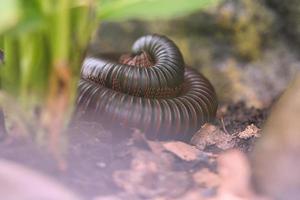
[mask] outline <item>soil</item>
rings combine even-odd
[[[270,107],[266,108],[260,109],[253,107],[248,108],[245,103],[241,101],[237,103],[228,105],[227,109],[223,116],[224,126],[226,127],[226,131],[230,134],[234,134],[238,133],[242,131],[249,125],[253,124],[259,128],[261,129],[262,128],[265,121],[266,120],[270,110]],[[235,141],[236,143],[235,149],[236,147],[246,153],[251,151],[257,138],[253,137],[249,137],[251,138],[243,139],[239,138]],[[218,127],[222,127],[222,123],[218,123]]]
[[[1,140],[0,149],[0,157],[17,162],[41,172],[49,175],[85,198],[90,199],[103,195],[111,195],[124,191],[117,185],[113,175],[115,172],[130,169],[133,158],[132,152],[151,152],[146,139],[145,141],[138,139],[134,135],[117,141],[113,136],[115,130],[105,130],[100,124],[88,122],[73,122],[68,132],[69,139],[65,156],[67,163],[67,168],[64,170],[59,169],[57,162],[49,152],[43,147],[39,146],[32,138],[16,137],[12,134]],[[249,108],[242,102],[220,106],[221,117],[213,123],[222,130],[230,134],[235,134],[243,130],[249,125],[253,124],[259,128],[261,128],[268,114],[269,108],[261,109]],[[171,163],[175,173],[188,172],[200,170],[205,167],[216,172],[216,163],[204,158],[193,162],[175,158]],[[245,152],[250,152],[256,139],[253,137],[245,139],[237,139],[234,148],[238,148]],[[222,152],[222,149],[205,149],[210,152],[217,153]],[[210,193],[213,193],[214,188],[210,188]],[[179,183],[176,187],[181,187]],[[133,130],[126,130],[133,132]]]

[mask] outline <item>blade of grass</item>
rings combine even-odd
[[[10,29],[17,24],[20,19],[19,4],[18,0],[0,0],[0,22],[0,35]]]
[[[138,19],[144,19],[148,20],[153,19],[165,19],[177,17],[185,15],[196,11],[204,8],[208,6],[216,5],[220,1],[218,0],[162,0],[119,0],[109,1],[99,1],[98,8],[98,18],[103,20],[116,21],[122,21],[135,18]]]
[[[5,65],[0,69],[0,73],[2,84],[3,89],[10,92],[13,95],[17,96],[19,93],[20,76],[19,61],[19,53],[18,49],[19,45],[17,40],[14,37],[6,36],[4,38],[5,59]]]

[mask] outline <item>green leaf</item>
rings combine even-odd
[[[6,31],[17,24],[21,16],[21,13],[19,8],[19,4],[18,0],[0,0],[0,34],[4,33]]]
[[[0,26],[0,34],[11,35],[16,35],[20,34],[21,35],[29,31],[35,30],[43,26],[43,16],[40,8],[38,2],[40,0],[9,0],[11,1],[4,0],[0,0],[0,17],[1,21]]]
[[[220,0],[103,0],[99,1],[98,8],[98,17],[103,20],[115,21],[119,21],[131,19],[135,18],[142,19],[161,19],[172,18],[182,16],[196,11],[204,8],[208,6],[214,5]]]

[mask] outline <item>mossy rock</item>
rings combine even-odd
[[[279,20],[278,24],[281,28],[283,32],[287,34],[289,39],[294,43],[295,41],[299,46],[300,42],[300,1],[298,0],[266,0],[266,3],[277,12]]]

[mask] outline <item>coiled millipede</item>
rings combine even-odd
[[[154,34],[141,37],[134,43],[131,54],[115,55],[111,56],[107,55],[102,55],[101,57],[89,56],[84,60],[81,73],[81,79],[79,85],[79,94],[77,100],[77,109],[88,114],[87,115],[95,120],[118,123],[128,127],[135,127],[141,129],[149,139],[174,139],[185,140],[191,138],[194,133],[206,122],[210,121],[215,116],[217,108],[217,98],[213,87],[207,79],[196,71],[190,68],[185,66],[182,55],[177,46],[170,40],[164,36]]]

